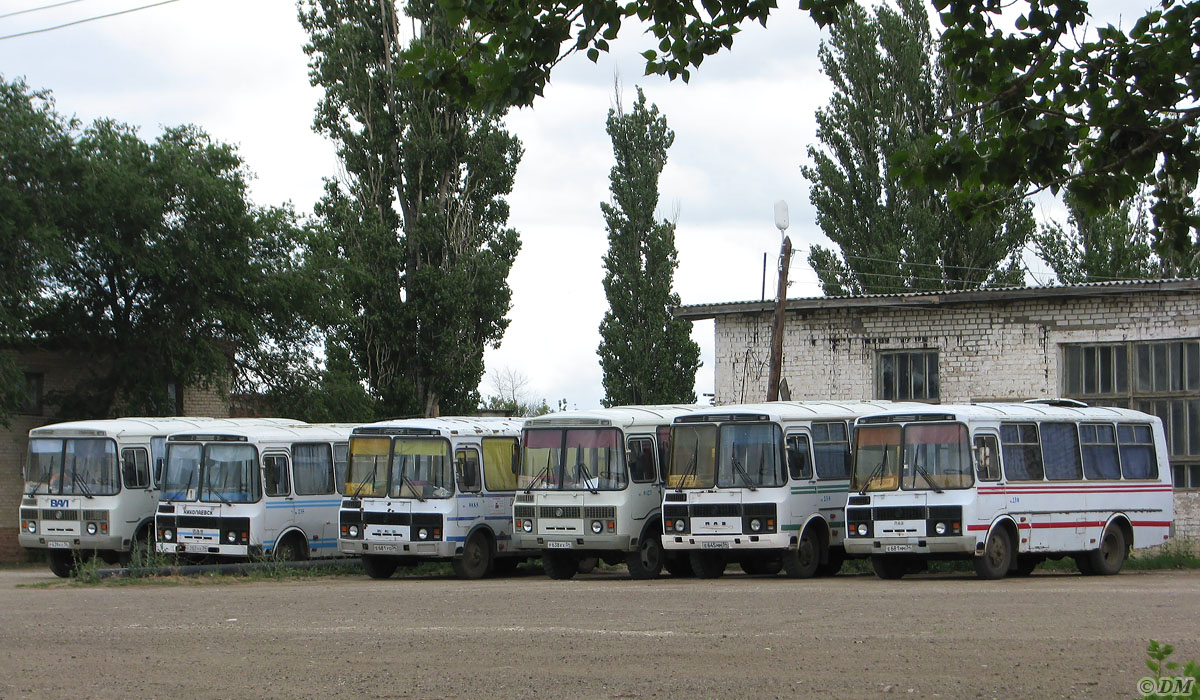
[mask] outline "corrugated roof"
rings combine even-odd
[[[850,296],[831,296],[786,299],[786,310],[831,309],[885,307],[930,307],[962,304],[1016,301],[1031,299],[1086,297],[1155,292],[1194,293],[1200,292],[1200,277],[1150,280],[1125,280],[1036,287],[1002,287],[972,290],[938,291]],[[676,319],[699,320],[734,314],[772,312],[775,307],[775,299],[764,301],[721,302],[716,303],[683,305],[672,310]]]

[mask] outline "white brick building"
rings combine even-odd
[[[1177,535],[1200,543],[1200,440],[1200,279],[1088,284],[1075,286],[869,296],[789,299],[786,304],[782,373],[793,399],[917,399],[951,404],[993,400],[1011,401],[1058,396],[1076,398],[1094,405],[1121,405],[1160,415],[1166,425],[1177,492]],[[715,390],[718,405],[765,399],[774,301],[690,305],[676,309],[676,317],[692,320],[716,319]]]

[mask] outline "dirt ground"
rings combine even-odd
[[[732,575],[716,580],[632,581],[612,571],[562,582],[534,575],[470,582],[446,578],[371,580],[364,577],[328,577],[308,580],[80,587],[38,584],[54,577],[32,569],[0,571],[0,698],[606,698],[1135,698],[1149,639],[1175,644],[1177,661],[1200,657],[1200,572],[1128,572],[1109,578],[1053,573],[989,582],[965,576],[927,575],[886,582],[864,575],[802,581]]]

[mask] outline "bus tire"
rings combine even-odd
[[[987,539],[983,552],[973,558],[973,562],[976,573],[979,578],[990,580],[1000,579],[1006,576],[1013,563],[1014,554],[1012,544],[1012,540],[1007,530],[1002,525],[993,528]]]
[[[816,533],[814,528],[806,528],[802,534],[795,549],[790,548],[783,551],[782,556],[783,570],[788,578],[811,578],[816,574],[820,563],[820,540]]]
[[[644,580],[657,578],[663,567],[663,550],[660,537],[655,534],[651,533],[639,539],[638,549],[626,554],[626,563],[630,576],[637,580]]]
[[[1086,552],[1077,554],[1072,557],[1080,574],[1086,576],[1096,575],[1096,573],[1093,569],[1090,556]]]
[[[1015,569],[1011,572],[1013,576],[1020,577],[1027,577],[1044,561],[1044,557],[1037,555],[1018,555]]]
[[[51,572],[59,578],[69,578],[72,574],[77,566],[74,552],[70,550],[48,550],[48,562]]]
[[[542,563],[544,571],[551,579],[560,580],[568,580],[574,577],[578,571],[579,563],[574,556],[565,553],[545,551],[542,556]]]
[[[388,579],[393,575],[398,566],[398,561],[390,557],[375,555],[362,555],[362,563],[364,571],[371,579]]]
[[[680,578],[693,577],[694,573],[691,567],[690,559],[686,552],[676,552],[664,552],[664,568],[671,577]]]
[[[282,562],[306,561],[308,557],[308,552],[307,543],[299,533],[292,533],[284,537],[282,541],[277,544],[274,550],[274,560]]]
[[[1114,575],[1120,572],[1128,553],[1128,547],[1124,532],[1120,526],[1114,523],[1109,525],[1103,534],[1098,548],[1089,552],[1088,557],[1094,575]]]
[[[835,576],[841,569],[844,563],[846,557],[844,548],[840,547],[830,547],[827,553],[827,561],[819,565],[817,575],[823,577]]]
[[[898,556],[893,556],[873,555],[871,558],[872,569],[877,577],[884,580],[900,580],[909,570],[909,563],[904,557]]]
[[[718,578],[724,574],[727,563],[723,555],[719,553],[700,551],[690,551],[689,556],[689,563],[694,574],[697,578],[708,579]]]
[[[132,565],[147,566],[155,550],[153,528],[148,525],[137,531],[131,543],[129,551],[120,553],[120,565],[128,568]]]
[[[479,531],[469,536],[464,546],[461,556],[455,557],[452,562],[452,567],[458,577],[462,579],[474,580],[482,578],[491,572],[493,565],[493,558],[490,544],[484,534]]]
[[[509,556],[505,557],[496,557],[493,562],[493,567],[492,574],[495,576],[508,576],[515,573],[519,565],[524,560],[520,557],[514,556]]]
[[[580,574],[587,574],[592,573],[599,564],[599,557],[583,557],[577,561],[576,571]]]
[[[743,559],[739,562],[742,569],[747,575],[760,575],[773,576],[778,574],[782,569],[783,565],[781,557],[768,557],[754,557]]]

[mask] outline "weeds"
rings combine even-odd
[[[1195,660],[1188,661],[1180,670],[1180,663],[1168,660],[1174,651],[1173,646],[1150,640],[1147,652],[1146,666],[1153,672],[1154,676],[1139,679],[1138,686],[1143,698],[1153,700],[1165,700],[1169,698],[1189,698],[1193,700],[1200,700],[1200,667]]]

